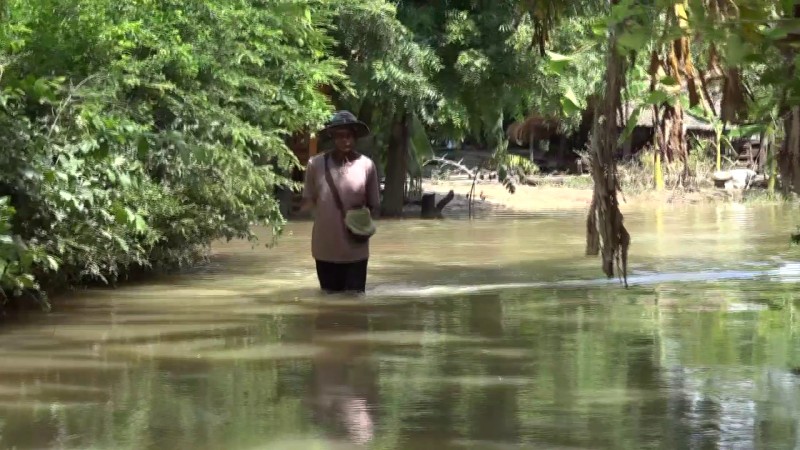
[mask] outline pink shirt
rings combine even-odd
[[[314,222],[311,247],[313,259],[330,262],[354,262],[369,259],[369,243],[354,243],[348,237],[341,212],[337,207],[325,177],[325,153],[312,158],[308,163],[306,170],[303,198],[312,200],[314,204]],[[343,204],[346,210],[363,206],[369,206],[375,218],[380,207],[379,184],[376,166],[370,158],[359,154],[357,158],[340,165],[332,158],[328,158],[329,169]]]

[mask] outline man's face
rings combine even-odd
[[[335,146],[337,150],[344,153],[348,153],[352,151],[354,147],[355,141],[355,136],[353,130],[349,128],[342,128],[333,131],[332,134],[334,141]]]

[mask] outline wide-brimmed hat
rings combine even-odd
[[[354,132],[357,139],[370,135],[370,128],[363,122],[358,120],[354,114],[346,110],[335,111],[332,117],[323,129],[319,133],[321,138],[330,138],[333,130],[341,128],[351,128]]]
[[[376,231],[376,225],[372,219],[370,211],[367,207],[355,209],[348,211],[345,216],[345,224],[350,231],[361,236],[372,236]]]

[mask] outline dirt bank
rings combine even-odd
[[[538,186],[518,185],[513,195],[498,182],[485,182],[477,184],[475,190],[476,197],[474,208],[478,213],[499,212],[531,213],[549,211],[588,211],[592,196],[591,178],[575,176],[573,180],[560,181],[559,185],[548,185],[544,183]],[[648,191],[636,193],[623,193],[620,197],[622,210],[651,206],[655,204],[676,205],[740,202],[750,197],[764,196],[759,190],[746,193],[738,191],[727,191],[714,188],[692,192],[668,190],[662,192]],[[424,180],[423,191],[437,193],[437,200],[452,190],[457,196],[444,210],[444,217],[467,214],[469,204],[468,197],[471,187],[471,182],[467,180],[439,181],[434,180]],[[419,212],[419,208],[409,204],[406,211],[406,216],[413,216]]]

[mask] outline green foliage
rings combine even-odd
[[[4,218],[9,235],[19,236],[13,247],[2,247],[8,268],[0,284],[4,289],[37,288],[36,281],[74,283],[97,280],[110,283],[129,270],[153,267],[174,268],[197,261],[214,239],[253,238],[250,226],[263,223],[278,235],[284,222],[273,194],[275,187],[296,187],[286,175],[298,162],[284,143],[288,135],[326,121],[330,107],[318,85],[340,83],[342,62],[329,56],[329,13],[310,0],[289,0],[268,4],[258,1],[132,1],[121,5],[109,0],[9,1],[9,24],[0,35],[0,137],[6,150],[0,155],[0,196],[11,198]],[[41,258],[20,251],[43,252]]]
[[[441,69],[435,73],[434,81],[442,96],[435,113],[436,131],[439,136],[460,139],[471,135],[495,150],[503,139],[502,121],[506,114],[512,115],[524,112],[520,109],[532,86],[528,72],[539,54],[530,46],[534,28],[529,15],[521,16],[516,2],[498,2],[489,8],[472,3],[439,1],[422,4],[415,2],[402,2],[399,16],[417,36],[420,41],[435,44],[435,52],[441,63]]]
[[[722,68],[737,68],[753,95],[746,96],[751,130],[777,136],[783,111],[776,105],[800,103],[800,84],[784,72],[786,60],[778,44],[793,28],[775,17],[788,14],[784,4],[763,0],[723,10],[711,10],[701,2],[689,2],[685,27],[667,19],[675,2],[573,2],[368,0],[325,2],[314,0],[259,1],[135,0],[121,4],[107,0],[8,0],[3,2],[0,35],[0,170],[2,276],[0,288],[12,294],[52,283],[112,282],[130,270],[181,267],[202,258],[212,240],[254,237],[250,227],[264,224],[278,237],[284,221],[272,192],[277,188],[299,188],[287,175],[299,164],[284,142],[292,133],[314,129],[329,117],[330,104],[318,87],[334,87],[336,105],[354,110],[376,131],[375,147],[384,148],[392,125],[402,117],[412,117],[409,174],[420,177],[420,163],[432,153],[431,138],[470,139],[494,151],[489,163],[511,191],[514,179],[537,170],[527,160],[509,155],[503,126],[508,118],[534,115],[558,118],[563,129],[575,128],[603,83],[607,29],[620,24],[619,46],[630,60],[624,98],[634,105],[628,133],[644,108],[687,100],[674,79],[662,76],[651,90],[646,54],[660,51],[679,37],[692,36],[691,51],[696,68],[712,64],[711,43],[718,45]],[[721,134],[720,121],[708,116]]]
[[[516,190],[516,183],[523,180],[527,176],[536,174],[539,170],[538,166],[527,158],[508,153],[504,147],[502,151],[495,152],[490,164],[497,169],[498,179],[509,192],[513,194]]]
[[[560,119],[565,130],[573,130],[580,124],[583,111],[591,106],[587,100],[593,95],[598,93],[604,80],[604,51],[605,41],[595,36],[593,29],[595,19],[591,16],[579,16],[563,19],[558,29],[553,31],[553,41],[545,59],[537,63],[533,79],[535,86],[528,95],[526,100],[529,110],[544,116],[556,117]]]
[[[434,152],[425,128],[419,117],[416,114],[411,117],[411,123],[409,129],[410,138],[409,147],[409,157],[408,174],[412,181],[412,184],[416,184],[417,189],[421,196],[421,183],[423,175],[422,169],[426,162],[433,158]]]
[[[348,89],[339,91],[338,103],[359,113],[361,119],[369,122],[377,138],[377,146],[384,147],[388,141],[388,131],[404,112],[409,111],[425,124],[431,124],[436,110],[441,104],[441,95],[432,78],[443,67],[430,46],[416,40],[411,32],[398,18],[397,6],[387,0],[360,0],[352,2],[332,2],[332,13],[335,25],[332,32],[337,42],[336,52],[347,62],[346,71],[349,80]]]
[[[12,297],[22,295],[23,290],[35,290],[39,287],[32,273],[34,265],[44,263],[46,268],[50,270],[57,270],[59,266],[58,260],[45,254],[41,248],[30,247],[22,242],[13,233],[11,223],[16,210],[10,205],[10,199],[3,196],[0,200],[0,308]]]

